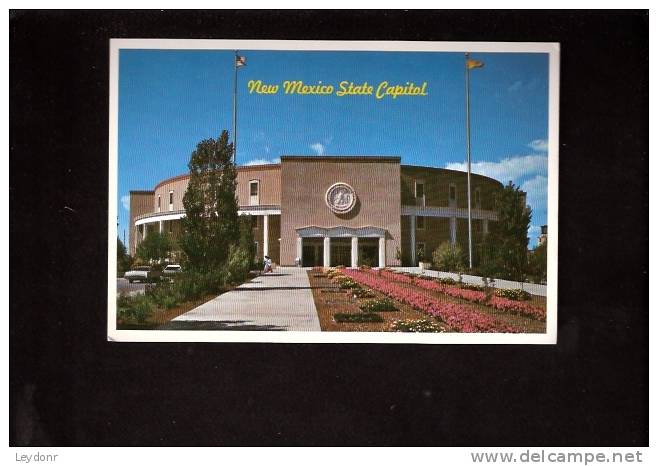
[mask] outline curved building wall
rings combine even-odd
[[[238,198],[238,202],[240,206],[245,206],[250,205],[249,187],[250,181],[259,181],[259,204],[277,206],[281,204],[281,164],[270,164],[272,165],[244,166],[238,168],[236,193]]]
[[[416,166],[401,165],[401,196],[403,205],[415,205],[415,184],[419,181],[424,182],[425,202],[426,206],[446,207],[450,206],[449,197],[451,184],[455,185],[456,191],[456,208],[467,208],[467,173],[459,171],[446,169]],[[493,210],[493,195],[494,191],[502,188],[502,184],[496,180],[481,175],[471,174],[472,209],[475,207],[475,190],[480,189],[480,208],[484,210]]]
[[[310,227],[323,229],[348,228],[355,235],[372,235],[363,232],[372,227],[385,231],[384,253],[386,265],[418,263],[418,248],[424,250],[424,261],[431,261],[432,252],[443,242],[457,243],[468,252],[467,173],[453,170],[399,164],[399,157],[365,156],[282,156],[283,163],[238,167],[236,193],[241,214],[251,215],[254,235],[259,257],[268,254],[276,261],[290,266],[300,254],[299,239],[303,239],[301,247],[321,248],[318,238],[308,238]],[[151,231],[167,232],[176,237],[180,232],[180,219],[184,212],[182,200],[189,183],[188,174],[161,181],[153,191],[131,191],[131,227],[130,252],[134,254],[136,246]],[[497,220],[493,208],[495,191],[503,188],[501,183],[488,177],[472,174],[472,222],[473,244],[477,246],[488,230],[489,222]],[[359,204],[349,215],[336,215],[329,210],[324,199],[328,186],[341,181],[350,184],[356,191]],[[327,235],[332,236],[330,244],[345,248],[345,239],[336,238],[332,229]],[[359,245],[374,248],[374,240],[361,237]],[[257,182],[256,196],[251,191],[251,182]]]
[[[403,215],[401,222],[401,236],[404,247],[401,255],[402,263],[408,265],[417,262],[421,257],[414,257],[411,244],[416,244],[416,255],[422,250],[424,262],[432,262],[432,252],[441,244],[445,242],[456,244],[461,248],[464,254],[468,254],[467,183],[467,173],[459,171],[437,168],[402,165],[401,170],[401,196],[403,206],[407,206],[406,213],[416,211],[419,215]],[[472,243],[475,249],[482,240],[495,216],[493,213],[495,192],[503,187],[499,181],[481,175],[471,174]],[[415,196],[417,183],[422,183],[424,196],[420,198]],[[434,213],[441,212],[438,216],[425,216],[422,211]],[[451,200],[450,191],[452,185],[455,199]],[[473,252],[477,260],[477,251]]]
[[[236,192],[239,206],[246,206],[251,205],[249,193],[249,181],[259,181],[258,205],[280,205],[281,195],[281,168],[279,164],[248,166],[238,167],[236,180],[237,184]],[[183,210],[183,198],[189,183],[189,175],[181,175],[160,182],[155,188],[153,198],[153,212],[158,212],[158,198],[160,198],[160,212],[176,211]],[[171,191],[173,202],[170,208],[169,197]]]

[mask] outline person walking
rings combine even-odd
[[[272,262],[270,257],[268,256],[264,256],[264,269],[263,273],[272,272]]]

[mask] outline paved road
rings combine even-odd
[[[127,279],[123,278],[117,278],[117,295],[128,295],[133,296],[139,294],[144,294],[145,290],[145,283],[134,283],[130,284]]]
[[[307,274],[305,269],[292,267],[277,267],[273,273],[258,277],[176,318],[160,329],[247,330],[292,331],[321,331],[320,325]]]

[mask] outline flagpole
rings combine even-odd
[[[467,160],[467,185],[468,219],[468,238],[469,260],[469,267],[471,270],[473,266],[472,259],[472,223],[471,200],[471,152],[470,129],[470,76],[468,63],[469,53],[465,53],[465,75],[466,97],[466,138]]]
[[[234,164],[237,164],[237,68],[238,52],[236,49],[235,56],[233,61],[234,67],[234,78],[233,101],[233,149],[234,153],[233,156],[233,160]]]

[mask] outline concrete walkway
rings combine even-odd
[[[495,279],[493,287],[501,289],[522,289],[531,294],[539,296],[547,296],[547,289],[546,285],[519,282],[500,279]],[[418,267],[391,267],[395,270],[407,272],[434,277],[451,278],[456,281],[459,280],[459,275],[455,273],[445,272],[440,272],[433,270],[422,270]],[[462,277],[463,282],[478,285],[483,285],[482,277],[463,274]]]
[[[260,276],[174,319],[161,329],[238,330],[303,331],[321,331],[320,325],[307,274],[305,269],[292,267],[277,267],[273,273]]]

